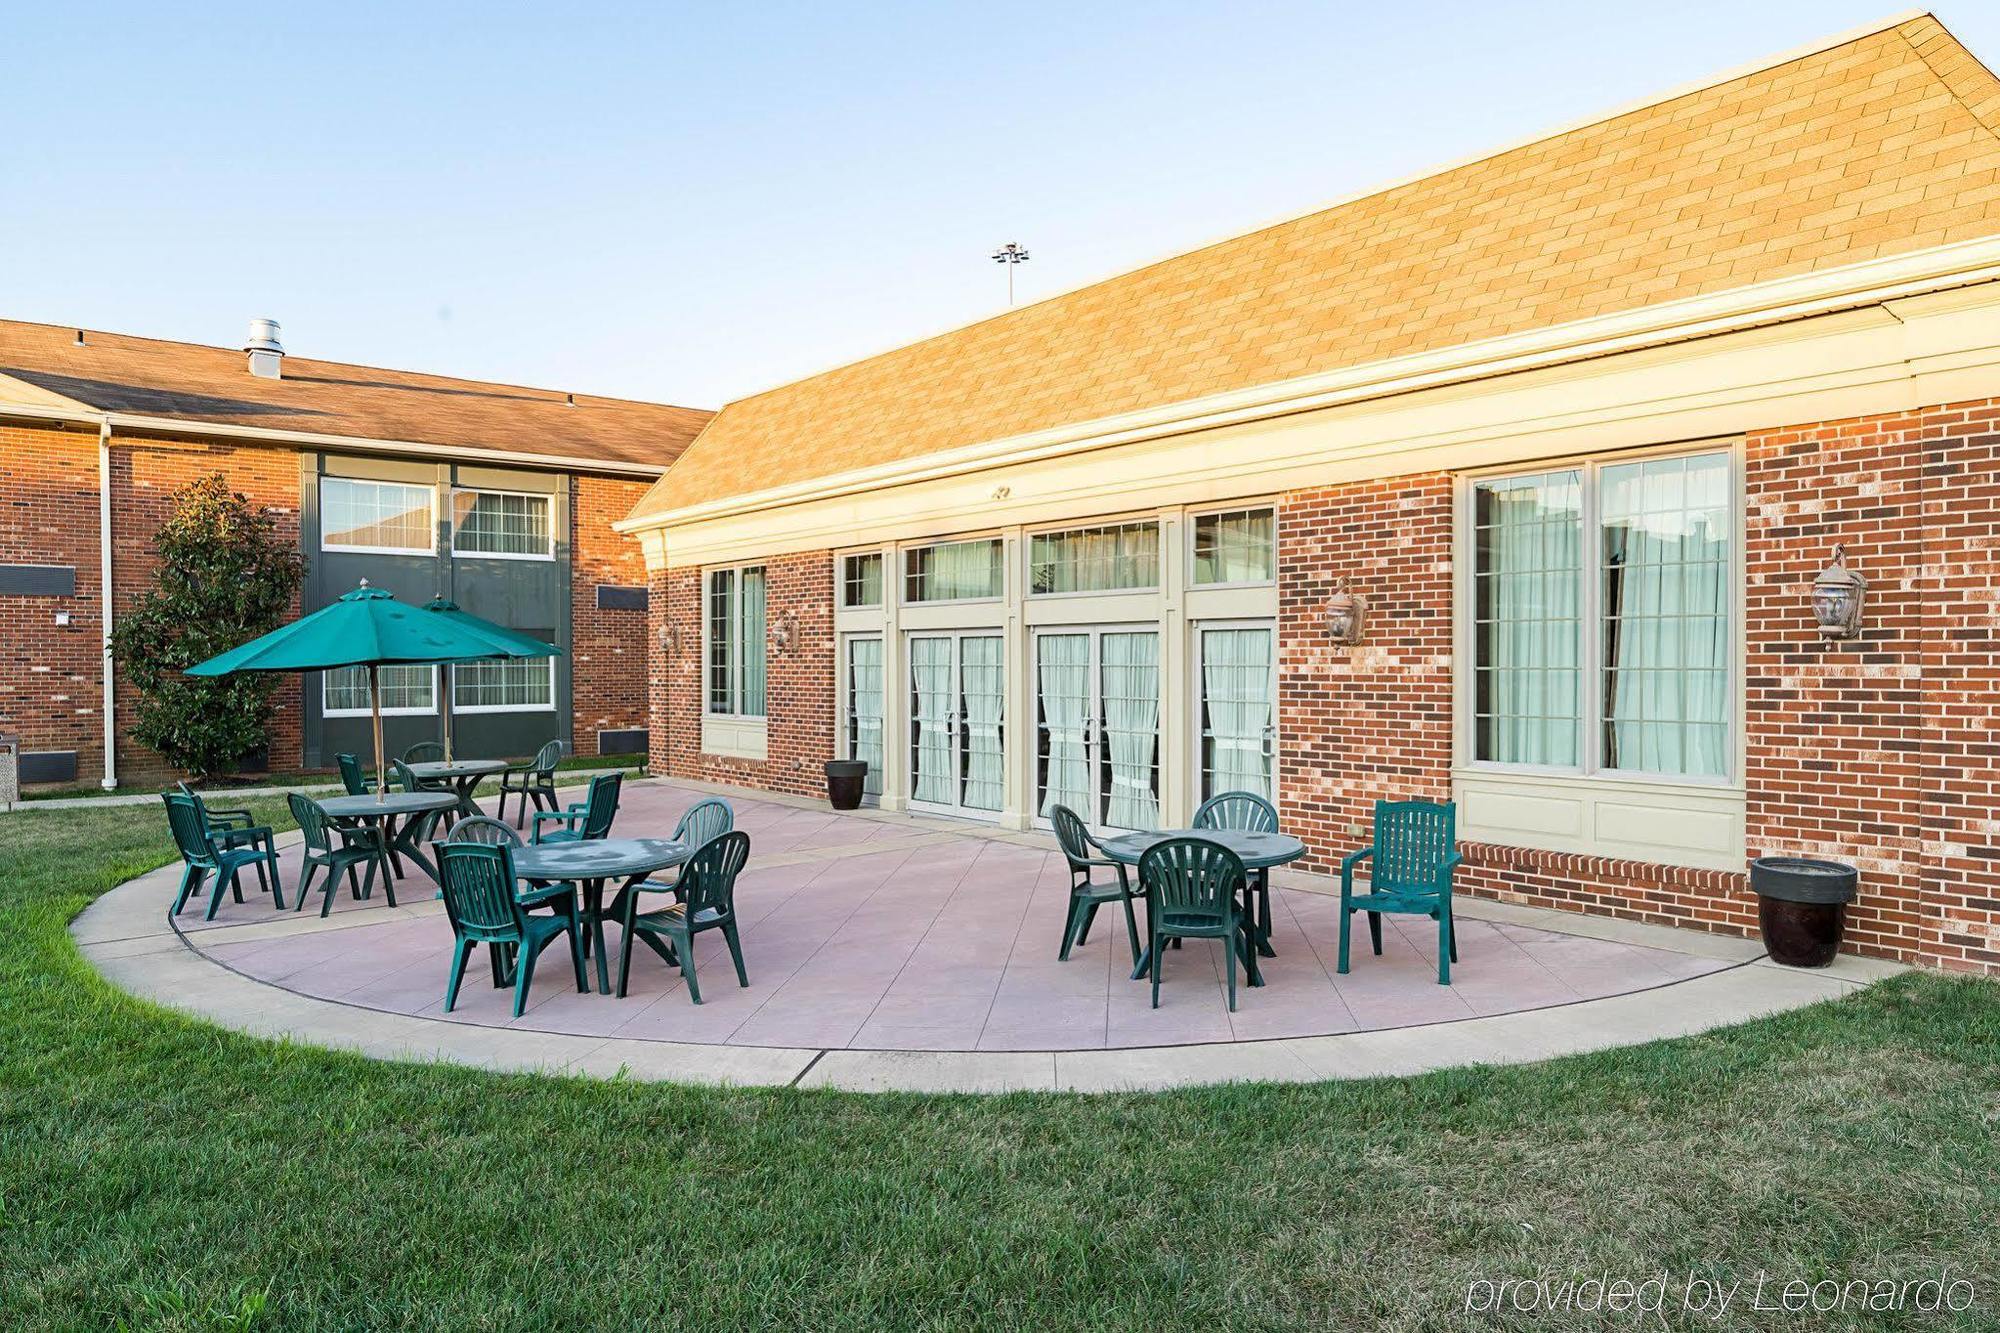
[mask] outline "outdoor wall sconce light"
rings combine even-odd
[[[1866,579],[1846,567],[1844,543],[1835,546],[1831,564],[1814,579],[1812,605],[1820,636],[1827,639],[1850,639],[1859,633]]]
[[[795,634],[795,616],[788,612],[772,623],[770,630],[771,643],[776,652],[782,653],[787,650]]]
[[[670,659],[678,656],[679,642],[679,635],[677,627],[671,623],[663,625],[659,632],[659,640],[665,655]]]
[[[1355,645],[1361,641],[1364,626],[1366,603],[1363,597],[1346,591],[1345,580],[1337,582],[1325,605],[1323,614],[1326,636],[1338,644]]]

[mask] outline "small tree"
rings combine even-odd
[[[173,512],[152,540],[159,561],[152,582],[119,621],[112,639],[112,652],[139,694],[132,735],[177,766],[204,778],[229,770],[266,741],[277,681],[260,672],[209,678],[186,676],[185,668],[276,628],[303,580],[303,562],[294,545],[279,538],[271,515],[231,489],[220,472],[193,483],[173,496]]]

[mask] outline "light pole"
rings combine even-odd
[[[1010,242],[1000,249],[995,251],[992,256],[993,260],[1006,266],[1008,278],[1008,302],[1010,309],[1014,303],[1014,274],[1015,266],[1028,261],[1030,257],[1029,252],[1017,243]]]

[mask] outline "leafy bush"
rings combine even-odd
[[[279,537],[272,515],[232,490],[219,472],[192,483],[173,497],[173,512],[152,540],[159,559],[152,583],[121,618],[112,639],[113,655],[139,694],[132,735],[177,766],[204,778],[229,771],[266,742],[278,678],[256,673],[211,678],[187,677],[185,668],[274,629],[291,606],[303,578],[303,562],[294,544]]]

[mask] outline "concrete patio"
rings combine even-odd
[[[1772,968],[1754,942],[1461,899],[1459,960],[1450,988],[1436,986],[1431,923],[1388,918],[1382,958],[1369,955],[1361,928],[1350,975],[1334,974],[1338,905],[1321,884],[1279,872],[1267,987],[1241,990],[1237,1012],[1226,1009],[1219,947],[1202,941],[1169,955],[1158,1011],[1131,971],[1121,916],[1109,909],[1067,963],[1056,961],[1068,876],[1051,839],[920,817],[833,813],[809,801],[730,793],[753,856],[736,892],[750,987],[738,988],[718,934],[705,935],[696,953],[705,1004],[692,1005],[679,976],[646,950],[634,955],[628,998],[578,992],[562,949],[545,953],[521,1019],[476,964],[453,1014],[441,1012],[451,933],[428,879],[403,880],[400,906],[338,895],[332,915],[277,913],[254,888],[203,923],[197,905],[165,925],[178,866],[141,877],[100,900],[72,928],[86,955],[127,987],[253,1031],[280,1032],[393,1055],[440,1056],[491,1065],[721,1081],[829,1083],[853,1087],[1105,1087],[1403,1072],[1465,1061],[1522,1059],[1691,1031],[1841,994],[1883,971],[1848,960],[1824,974]],[[662,836],[704,791],[682,783],[628,782],[615,833]],[[283,850],[285,882],[297,882],[296,837]]]

